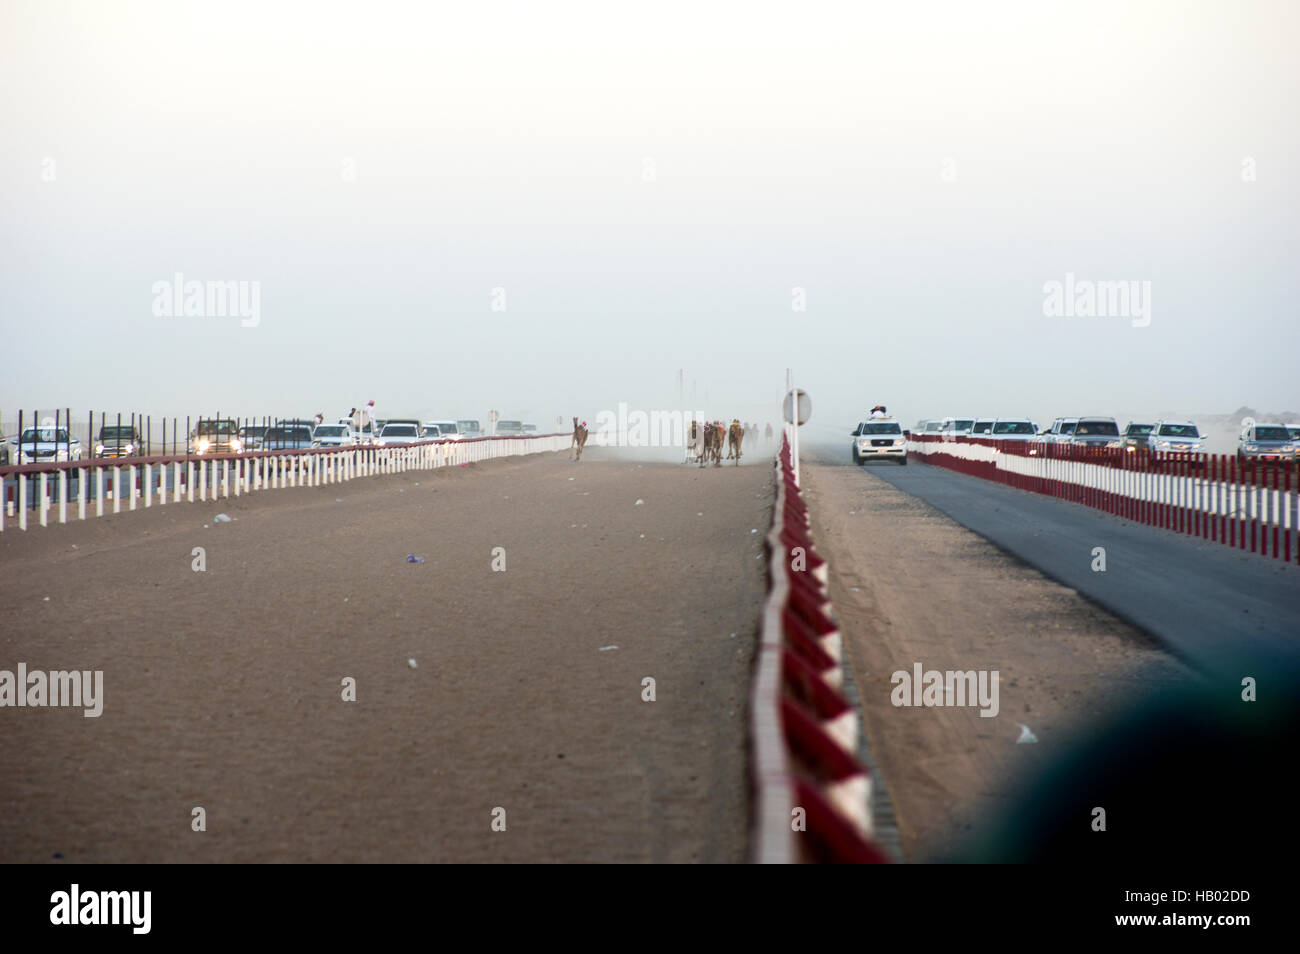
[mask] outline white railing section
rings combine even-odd
[[[565,450],[570,446],[571,434],[546,435],[423,442],[407,445],[260,451],[206,458],[200,456],[78,461],[0,468],[5,497],[0,513],[0,532],[12,518],[25,531],[33,517],[40,526],[48,526],[52,513],[59,523],[103,516],[108,503],[112,514],[145,509],[170,503],[216,500],[267,490],[322,486],[376,475],[438,469],[506,457]]]

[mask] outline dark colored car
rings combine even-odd
[[[146,453],[143,439],[138,428],[131,425],[102,425],[94,447],[93,458],[116,458],[142,456]]]
[[[310,422],[296,421],[282,421],[267,429],[264,436],[262,450],[291,450],[312,448],[314,439],[314,427]]]
[[[1126,427],[1122,435],[1122,444],[1126,452],[1134,453],[1140,448],[1146,448],[1148,443],[1148,437],[1154,428],[1154,424],[1149,424],[1130,422]]]

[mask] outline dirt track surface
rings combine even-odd
[[[878,464],[858,467],[820,453],[802,468],[816,535],[830,565],[831,598],[843,630],[848,661],[859,689],[867,743],[891,793],[905,860],[934,860],[950,853],[1023,787],[1023,775],[1066,747],[1088,723],[1156,687],[1194,678],[1184,665],[1155,646],[1151,640],[1069,589],[1053,582],[925,504],[872,475]],[[925,670],[999,670],[999,715],[982,718],[978,707],[894,707],[892,673],[912,670],[918,661]],[[1022,724],[1039,742],[1018,745]]]
[[[591,448],[579,464],[557,454],[162,508],[0,536],[0,669],[103,669],[104,715],[88,720],[79,709],[0,708],[0,861],[147,862],[252,861],[742,861],[747,842],[746,710],[752,650],[764,588],[762,538],[770,522],[771,480],[768,467],[709,469],[620,461],[617,451]],[[342,702],[342,678],[355,677],[357,702]],[[207,832],[190,831],[195,806],[206,809]],[[193,571],[192,547],[206,547],[206,572]],[[505,547],[506,572],[492,571],[493,547]],[[645,677],[656,679],[656,702],[641,701]],[[495,808],[505,808],[506,832],[490,830]],[[212,524],[220,511],[235,522]]]

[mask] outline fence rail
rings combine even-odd
[[[0,512],[0,532],[14,518],[19,529],[27,530],[32,514],[40,526],[47,526],[52,516],[59,523],[103,516],[109,504],[113,514],[175,503],[223,499],[261,491],[338,483],[362,477],[467,464],[495,458],[560,450],[569,446],[570,434],[423,441],[406,445],[268,450],[216,456],[181,455],[34,463],[0,467],[5,499]]]
[[[798,484],[789,439],[783,439],[775,474],[777,494],[772,525],[768,535],[770,590],[764,606],[751,708],[755,800],[754,860],[761,863],[826,862],[888,862],[888,856],[874,840],[870,804],[871,779],[868,770],[857,761],[858,720],[856,711],[839,690],[843,683],[841,638],[826,594],[827,566],[813,548],[808,511]]]
[[[1291,562],[1300,560],[1297,530],[1300,526],[1300,483],[1295,462],[1239,460],[1234,456],[1083,447],[1034,441],[1014,441],[962,437],[951,439],[936,435],[912,435],[908,444],[909,454],[955,471],[1082,504],[1128,519]]]

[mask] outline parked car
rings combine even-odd
[[[1151,451],[1167,454],[1195,454],[1204,452],[1204,439],[1196,425],[1188,421],[1162,421],[1157,422],[1148,436],[1148,446]]]
[[[522,426],[522,430],[524,434],[537,434],[537,424],[525,423]]]
[[[940,434],[943,429],[943,421],[932,419],[924,422],[923,434]]]
[[[851,434],[853,438],[851,449],[852,460],[856,465],[872,459],[885,459],[896,460],[901,465],[907,465],[906,436],[897,421],[886,419],[874,419],[861,422]]]
[[[200,419],[195,425],[190,438],[190,452],[196,455],[207,457],[241,453],[244,449],[243,442],[239,435],[239,424],[233,419]]]
[[[78,439],[70,436],[68,427],[43,426],[28,427],[23,430],[20,437],[12,439],[11,443],[15,446],[13,454],[14,462],[20,465],[25,464],[81,460],[82,449]]]
[[[106,425],[101,426],[93,451],[93,457],[99,459],[141,456],[145,451],[143,439],[137,426],[129,425]]]
[[[375,443],[379,446],[392,446],[412,444],[421,440],[421,428],[418,423],[396,422],[390,422],[384,427]]]
[[[1238,440],[1237,459],[1243,464],[1249,459],[1281,462],[1289,464],[1294,462],[1296,457],[1297,442],[1292,438],[1286,425],[1278,424],[1261,424],[1255,423],[1243,429]]]
[[[478,420],[470,419],[457,419],[456,423],[458,431],[463,439],[476,438],[482,436],[482,431]]]
[[[1070,440],[1070,445],[1098,449],[1118,449],[1122,443],[1116,419],[1108,417],[1081,417],[1077,421]]]
[[[424,426],[426,430],[432,427],[437,429],[440,438],[451,440],[461,440],[463,435],[461,434],[458,426],[458,422],[449,420],[425,421]]]
[[[353,432],[350,424],[322,424],[316,426],[313,432],[312,446],[319,447],[348,447],[355,446],[358,442],[357,435]]]
[[[971,432],[971,436],[990,436],[995,419],[983,418],[976,418],[972,425]]]
[[[516,420],[502,420],[497,423],[495,432],[496,436],[520,436],[523,432],[523,425],[522,421]]]
[[[421,433],[424,440],[440,440],[444,437],[440,425],[432,423],[426,422],[422,427]]]
[[[1040,443],[1037,425],[1028,418],[1007,419],[999,418],[995,420],[989,436],[998,441],[1015,441],[1029,444],[1028,452],[1029,456],[1038,456]]]
[[[1125,451],[1131,453],[1148,446],[1148,436],[1156,425],[1150,424],[1130,422],[1126,427],[1121,437]]]

